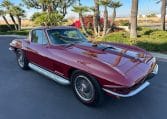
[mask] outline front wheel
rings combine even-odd
[[[99,84],[95,78],[87,74],[83,73],[79,71],[77,71],[73,73],[72,78],[72,84],[73,90],[77,98],[83,103],[87,105],[99,105],[102,101],[103,97],[103,93]]]
[[[25,69],[23,70],[27,70],[29,68],[28,65],[28,61],[26,57],[25,56],[24,52],[22,50],[18,49],[16,53],[17,57],[17,62],[20,68]]]

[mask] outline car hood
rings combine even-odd
[[[68,58],[71,56],[80,58],[80,60],[88,59],[91,60],[92,64],[94,63],[94,65],[98,66],[100,66],[95,64],[99,61],[101,65],[106,65],[114,70],[121,75],[125,77],[128,82],[129,82],[128,85],[133,85],[138,82],[149,73],[150,67],[147,63],[152,57],[152,56],[140,49],[134,49],[133,46],[128,46],[128,48],[122,45],[122,46],[112,44],[104,43],[96,44],[89,42],[85,42],[87,43],[81,43],[73,44],[65,46],[65,53],[63,54],[67,54],[67,58]],[[86,61],[85,60],[86,63],[85,64],[88,62]]]

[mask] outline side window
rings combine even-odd
[[[31,36],[32,40],[33,43],[43,44],[47,44],[48,42],[48,41],[45,35],[43,30],[33,30],[32,33],[32,38]]]

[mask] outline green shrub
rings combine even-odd
[[[142,31],[144,29],[142,27],[138,26],[137,29],[138,31]]]
[[[19,31],[12,31],[0,32],[0,35],[20,35],[27,36],[29,34],[29,30],[23,30]]]
[[[151,13],[151,14],[146,15],[146,17],[157,17],[155,13]]]
[[[102,38],[103,41],[112,42],[122,43],[129,44],[130,46],[131,42],[129,39],[129,33],[122,31],[119,32],[114,32],[110,34],[109,34]]]
[[[131,45],[135,45],[140,47],[149,51],[164,52],[166,52],[167,50],[167,31],[163,31],[155,29],[143,28],[141,28],[139,32],[138,30],[138,34],[140,37],[136,38],[138,39],[132,40],[129,38],[129,33],[124,31],[114,32],[107,35],[102,38],[100,38],[100,40],[110,42],[114,42],[126,44]]]
[[[93,35],[93,30],[91,29],[87,29],[87,31],[89,35]]]
[[[129,26],[130,24],[128,20],[120,20],[119,23],[120,26]]]

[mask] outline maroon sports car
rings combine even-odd
[[[135,46],[130,46],[122,44],[102,42],[98,43],[93,43],[87,40],[83,34],[80,31],[73,27],[40,27],[34,29],[29,33],[29,37],[26,39],[17,39],[13,40],[10,44],[10,49],[16,53],[18,65],[25,70],[30,68],[62,84],[71,84],[74,92],[77,98],[83,103],[89,105],[94,105],[99,104],[103,98],[103,95],[106,94],[112,95],[118,97],[128,97],[133,96],[140,92],[144,89],[150,84],[148,80],[158,73],[158,65],[156,64],[156,60],[151,54],[144,50]]]

